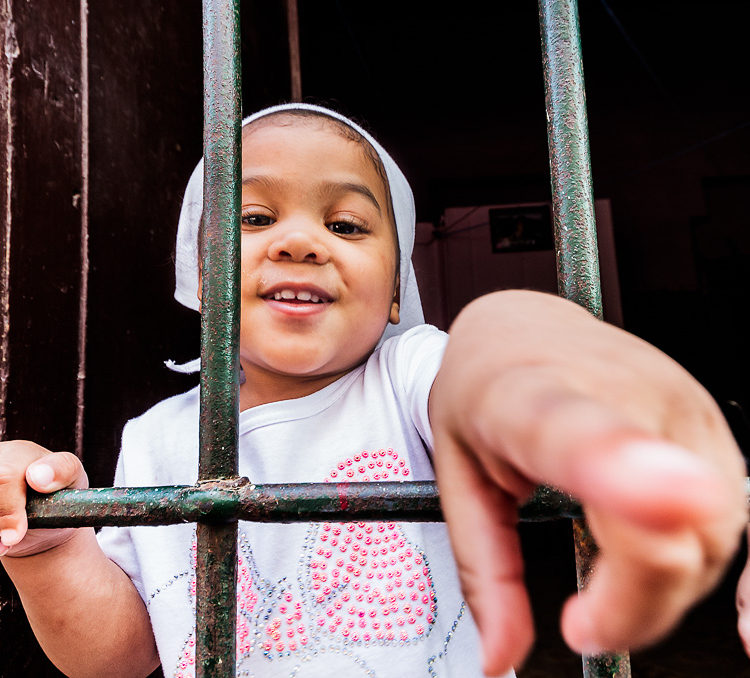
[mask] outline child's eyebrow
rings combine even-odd
[[[362,195],[372,202],[379,214],[382,214],[381,207],[372,191],[366,185],[354,182],[321,182],[319,189],[320,193],[325,196],[332,195],[339,193],[344,193],[353,192]]]
[[[273,190],[279,190],[284,187],[284,182],[281,180],[275,177],[260,175],[247,175],[243,174],[242,179],[242,186],[261,186],[261,187]]]
[[[368,199],[374,206],[377,210],[379,214],[382,214],[382,209],[377,199],[371,189],[364,184],[354,182],[340,181],[322,181],[317,186],[317,191],[322,196],[327,197],[338,194],[354,192],[361,195]],[[271,190],[287,190],[291,187],[282,179],[275,177],[263,175],[243,175],[242,180],[242,186],[259,186]]]

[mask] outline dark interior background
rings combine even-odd
[[[595,196],[611,200],[625,328],[662,348],[700,379],[722,405],[741,443],[747,447],[750,379],[746,314],[750,277],[750,226],[746,207],[750,190],[750,125],[746,33],[750,18],[747,0],[580,0]],[[188,360],[198,354],[198,316],[173,302],[173,243],[182,192],[202,149],[201,7],[197,0],[97,0],[89,4],[90,127],[89,283],[83,456],[93,485],[110,485],[122,425],[160,399],[193,386],[198,378],[170,373],[163,365],[164,359]],[[535,2],[466,0],[459,4],[389,1],[299,0],[303,98],[329,104],[362,120],[394,155],[414,187],[419,221],[438,223],[445,207],[550,200],[542,70]],[[732,590],[739,571],[739,559],[721,590],[687,619],[673,639],[632,659],[635,676],[750,676],[750,662],[742,653],[734,629]],[[566,524],[523,527],[530,582],[540,628],[540,644],[522,676],[579,676],[581,663],[558,641],[556,614],[564,596],[574,589],[573,556]],[[244,109],[246,113],[290,98],[285,9],[279,0],[242,1]],[[20,394],[8,409],[8,430],[55,449],[70,448],[70,431],[22,424]],[[75,358],[50,351],[37,359],[55,364]]]
[[[749,286],[750,231],[745,206],[750,190],[750,124],[744,54],[750,7],[744,2],[635,2],[582,0],[580,9],[595,195],[611,199],[625,327],[663,349],[692,371],[724,406],[729,400],[749,409],[748,337],[742,313]],[[111,467],[99,451],[116,448],[121,424],[150,403],[191,384],[190,378],[170,374],[161,367],[165,358],[187,359],[197,354],[197,316],[172,301],[172,244],[183,188],[201,150],[200,3],[98,0],[90,6],[91,134],[89,339],[87,361],[85,450],[96,466],[96,479],[106,483]],[[419,220],[438,224],[444,207],[547,200],[550,196],[537,16],[533,2],[487,3],[469,0],[456,9],[437,9],[433,3],[301,1],[299,6],[303,94],[305,100],[328,103],[365,122],[393,154],[413,184]],[[290,99],[284,4],[269,0],[243,3],[243,107],[246,112]]]

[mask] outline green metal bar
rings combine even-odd
[[[204,143],[203,274],[201,333],[202,348],[199,479],[209,479],[237,477],[237,430],[239,407],[239,320],[240,248],[239,229],[241,196],[239,187],[241,154],[240,148],[239,51],[239,0],[204,0]]]
[[[240,255],[239,232],[240,215],[241,111],[240,41],[239,0],[203,0],[204,84],[204,176],[201,342],[201,379],[199,480],[229,479],[237,477],[239,397],[239,311]],[[197,678],[235,678],[237,522],[226,525],[214,526],[202,522],[197,525],[196,674]]]
[[[584,80],[581,55],[577,0],[539,0],[540,25],[541,29],[554,224],[559,293],[587,309],[598,318],[602,318],[602,308],[590,159]],[[583,657],[583,678],[628,678],[631,674],[629,656],[624,653]],[[575,519],[574,524],[574,538],[579,591],[586,586],[598,549],[583,519]]]
[[[245,478],[237,480],[205,482],[195,486],[179,486],[66,490],[50,495],[34,495],[27,504],[29,525],[38,528],[99,526],[162,525],[197,521],[219,523],[241,519],[256,522],[283,522],[375,520],[422,522],[437,522],[443,520],[437,488],[434,482],[422,481],[403,483],[331,483],[252,485]],[[532,500],[520,510],[521,521],[533,522],[581,515],[580,506],[568,496],[548,488],[541,488]]]
[[[573,521],[574,545],[575,549],[577,584],[579,591],[585,588],[594,569],[594,562],[598,549],[584,519],[577,519]],[[628,652],[621,653],[606,653],[599,655],[584,655],[582,659],[584,678],[629,678],[631,674],[630,660]]]
[[[587,309],[598,318],[602,318],[602,308],[592,182],[589,153],[589,141],[577,6],[577,0],[540,0],[540,21],[541,25],[552,195],[559,293]]]

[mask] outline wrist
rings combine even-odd
[[[93,532],[93,528],[56,528],[54,529],[42,529],[30,530],[21,542],[13,546],[4,554],[0,558],[0,562],[5,564],[14,561],[28,561],[38,557],[60,556],[65,554],[70,548],[75,546],[75,542],[84,537],[84,532]]]

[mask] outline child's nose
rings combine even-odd
[[[307,225],[293,225],[288,228],[276,229],[275,236],[269,247],[268,255],[271,260],[277,261],[288,260],[296,262],[310,262],[321,264],[328,262],[329,253],[315,227]]]

